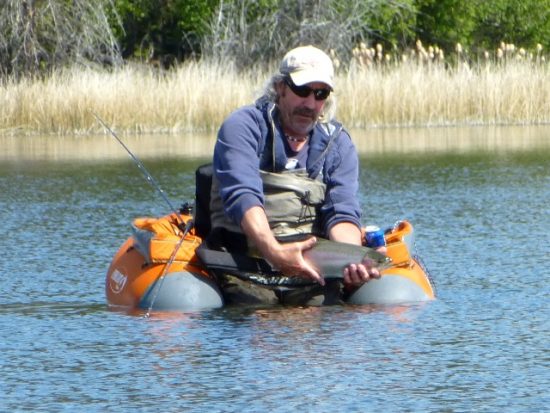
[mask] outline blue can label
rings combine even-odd
[[[386,245],[386,243],[383,230],[382,230],[377,226],[371,226],[373,225],[365,227],[365,242],[366,246],[372,248],[376,248],[381,247]]]

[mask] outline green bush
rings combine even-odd
[[[206,35],[207,25],[218,3],[216,0],[115,0],[116,11],[122,22],[123,30],[117,30],[116,34],[121,45],[123,56],[127,58],[138,58],[145,61],[160,61],[165,66],[175,61],[197,54],[200,50],[201,39]]]
[[[516,44],[528,48],[535,48],[537,44],[543,45],[546,49],[550,48],[550,0],[492,0],[486,2],[480,1],[479,6],[479,11],[476,17],[476,26],[472,33],[470,44],[490,49],[496,49],[501,42]]]
[[[417,12],[416,35],[425,44],[437,44],[447,52],[453,51],[457,43],[475,52],[482,50],[496,50],[501,42],[509,43],[533,49],[539,44],[548,49],[550,45],[550,0],[417,0],[416,2]]]
[[[136,59],[166,67],[189,58],[199,57],[226,63],[237,63],[237,67],[249,67],[277,60],[290,48],[303,44],[314,44],[337,55],[344,65],[351,60],[354,47],[362,43],[370,47],[380,43],[385,51],[401,51],[414,48],[417,41],[442,48],[447,56],[454,51],[458,43],[471,55],[485,50],[494,51],[503,42],[528,49],[550,49],[550,0],[243,0],[102,0],[94,2],[87,0],[53,0],[33,1],[5,0],[0,10],[0,73],[21,75],[46,72],[52,69],[78,63],[87,64],[95,62],[105,65],[117,65],[123,59]]]

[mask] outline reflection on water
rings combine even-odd
[[[45,302],[36,301],[30,303],[22,303],[18,302],[14,303],[4,302],[0,307],[0,317],[6,315],[14,316],[18,315],[28,317],[52,316],[53,315],[60,317],[75,315],[83,315],[106,311],[104,304],[90,304],[87,302],[54,302],[44,301]]]
[[[529,150],[550,147],[550,125],[543,126],[488,126],[470,127],[375,129],[353,132],[354,141],[361,154],[372,154],[376,155],[393,152],[400,153],[431,153],[436,152],[447,153],[451,152],[458,153],[467,153],[476,151],[499,152],[507,152]]]
[[[530,150],[550,147],[550,126],[501,126],[414,128],[386,128],[351,131],[352,137],[361,155],[392,153],[433,152],[507,151]],[[127,154],[110,135],[69,137],[68,136],[0,137],[0,145],[3,149],[0,155],[0,160],[97,160],[125,158]],[[141,158],[162,158],[173,157],[200,158],[209,157],[212,153],[215,141],[215,133],[196,133],[184,135],[122,136],[123,141]]]
[[[38,136],[0,137],[0,144],[4,150],[0,155],[0,160],[20,161],[25,160],[40,160],[63,161],[72,160],[93,161],[112,160],[125,158],[129,155],[111,135],[102,135],[100,136],[65,136],[61,137],[53,136]],[[141,158],[187,157],[192,158],[204,156],[213,152],[214,140],[211,136],[197,134],[176,136],[172,135],[136,136],[120,136],[130,150]]]
[[[106,411],[172,412],[239,411],[327,411],[516,412],[547,411],[549,402],[548,345],[550,339],[549,252],[550,148],[546,135],[550,128],[471,128],[469,134],[456,128],[424,130],[370,130],[353,138],[369,143],[363,150],[360,199],[366,221],[386,225],[407,218],[415,225],[417,249],[435,278],[439,299],[422,305],[302,308],[231,308],[191,313],[154,313],[115,311],[105,306],[105,273],[114,253],[131,232],[131,220],[137,217],[165,214],[167,208],[112,137],[89,138],[1,138],[9,149],[0,153],[0,220],[4,232],[0,242],[2,285],[0,303],[0,410],[9,412]],[[203,160],[204,142],[196,140],[196,152],[181,144],[173,155],[174,137],[130,138],[127,143],[141,157],[152,156],[145,165],[175,204],[194,197],[194,170]]]

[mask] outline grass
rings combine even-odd
[[[372,70],[356,70],[349,73],[337,83],[341,89],[338,104],[338,112],[342,121],[351,127],[394,126],[424,126],[470,124],[532,124],[550,122],[550,72],[548,68],[516,63],[503,66],[487,65],[473,69],[467,66],[448,69],[441,65],[429,67],[412,63],[406,63],[384,69],[376,68]]]
[[[161,75],[154,70],[141,67],[129,66],[113,72],[71,69],[58,72],[44,79],[34,80],[26,79],[19,82],[6,82],[0,86],[0,134],[20,133],[31,134],[84,134],[100,132],[101,128],[93,117],[92,112],[96,113],[118,131],[126,133],[177,133],[182,131],[212,129],[213,125],[222,121],[228,110],[248,101],[248,88],[244,88],[242,81],[234,72],[221,66],[187,64]]]
[[[43,79],[4,80],[0,82],[0,135],[37,134],[91,134],[104,132],[91,113],[95,112],[120,133],[130,134],[149,133],[177,133],[197,131],[214,131],[231,111],[254,100],[270,73],[254,70],[239,74],[231,65],[190,62],[165,72],[132,64],[112,72],[87,69],[71,69],[61,70]],[[372,48],[370,58],[365,58],[365,51],[356,55],[347,70],[339,69],[336,80],[338,107],[337,118],[350,128],[393,126],[420,126],[486,124],[541,124],[550,122],[550,65],[538,55],[536,59],[497,55],[469,64],[459,55],[451,65],[438,54],[421,53],[422,49],[394,58]]]

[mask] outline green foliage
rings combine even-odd
[[[474,51],[484,49],[495,50],[501,42],[511,43],[525,47],[534,48],[538,42],[547,48],[550,48],[550,0],[472,0],[468,1],[456,0],[416,0],[417,16],[416,34],[426,44],[437,44],[448,52],[453,50],[458,42]]]
[[[364,27],[369,29],[363,33],[365,38],[377,43],[383,44],[386,49],[391,48],[401,48],[412,43],[416,40],[416,34],[414,30],[416,22],[416,13],[415,0],[403,0],[401,1],[379,1],[372,4],[370,12],[365,17]]]
[[[425,44],[430,44],[439,46],[448,52],[454,49],[457,43],[461,43],[462,45],[469,44],[469,40],[475,27],[475,17],[477,6],[476,1],[450,0],[417,0],[417,20],[416,29],[417,37]]]
[[[116,10],[122,21],[125,30],[117,33],[125,57],[137,57],[147,61],[160,59],[165,66],[174,61],[198,53],[200,49],[200,40],[206,33],[207,27],[206,23],[212,14],[218,2],[217,0],[115,0]]]
[[[502,41],[528,48],[535,48],[537,44],[542,44],[548,49],[550,45],[550,0],[492,0],[484,2],[480,0],[476,27],[472,34],[471,42],[486,48],[495,49]]]
[[[550,48],[550,0],[233,0],[62,0],[42,0],[38,1],[0,0],[4,2],[0,10],[0,73],[35,73],[76,62],[97,62],[103,64],[117,64],[121,58],[137,59],[167,67],[175,62],[198,56],[224,62],[235,62],[244,67],[256,64],[264,64],[279,58],[290,48],[302,44],[314,44],[328,51],[332,50],[344,63],[350,59],[354,47],[361,43],[371,46],[380,42],[385,50],[413,48],[418,39],[424,44],[440,46],[449,55],[459,42],[467,51],[489,50],[493,51],[503,42],[532,50],[540,43],[547,52]]]

